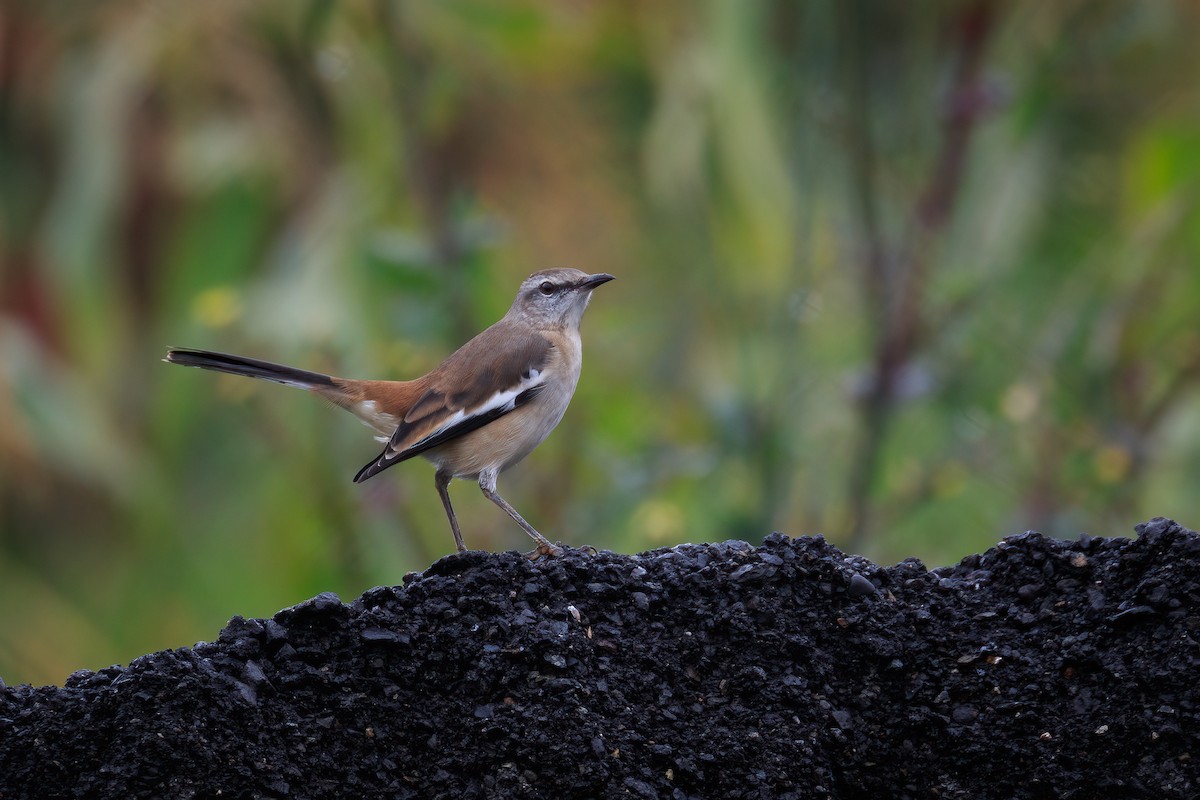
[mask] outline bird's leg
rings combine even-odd
[[[453,476],[449,473],[438,470],[435,477],[435,484],[451,526],[456,545],[459,552],[467,551],[455,513],[452,507],[448,491],[448,486]]]
[[[493,470],[484,470],[479,477],[479,485],[484,495],[508,514],[538,545],[534,556],[547,555],[556,555],[560,552],[553,544],[536,530],[506,501],[495,491],[496,486],[497,472]]]

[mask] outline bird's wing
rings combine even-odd
[[[539,334],[498,323],[464,345],[430,375],[427,389],[408,410],[379,457],[362,468],[355,478],[355,482],[364,481],[386,468],[493,422],[534,398],[545,387],[545,368],[553,347],[552,343]]]

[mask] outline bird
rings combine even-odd
[[[426,375],[408,381],[347,379],[243,356],[206,350],[170,347],[165,362],[264,380],[307,390],[354,414],[385,445],[381,453],[357,472],[354,483],[362,482],[395,465],[419,455],[435,465],[435,483],[459,553],[467,550],[448,490],[452,479],[475,480],[486,498],[506,512],[537,544],[534,555],[553,555],[559,550],[518,513],[497,491],[497,476],[523,459],[545,439],[562,419],[576,388],[582,366],[581,320],[594,289],[615,278],[607,273],[589,274],[574,268],[554,268],[535,272],[523,281],[509,310],[502,318],[467,342]]]

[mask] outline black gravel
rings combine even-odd
[[[953,567],[929,571],[914,559],[887,568],[844,554],[820,538],[769,537],[757,548],[742,542],[674,547],[634,556],[568,550],[561,558],[531,562],[514,553],[448,556],[399,587],[375,588],[348,605],[326,593],[266,620],[234,618],[213,643],[147,655],[127,666],[74,674],[63,688],[22,686],[0,690],[0,798],[694,798],[1200,798],[1200,536],[1162,518],[1138,527],[1138,539],[1051,540],[1034,533],[1016,536]]]

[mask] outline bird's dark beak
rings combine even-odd
[[[587,276],[579,285],[580,288],[590,290],[615,279],[615,276],[605,273],[597,273]]]

